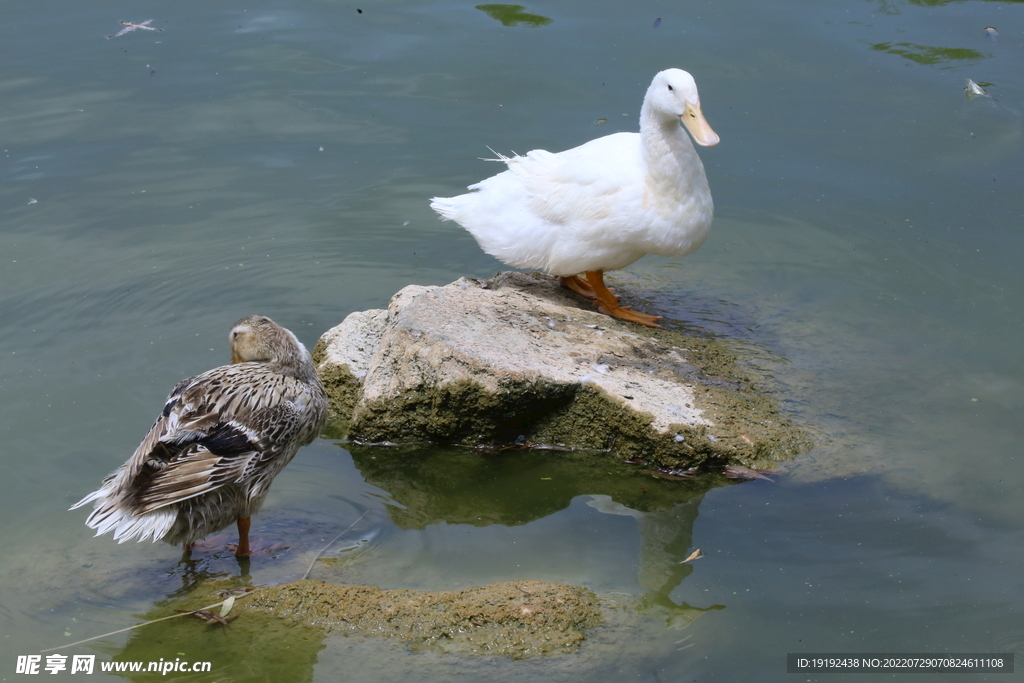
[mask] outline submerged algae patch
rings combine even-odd
[[[404,640],[414,647],[478,655],[498,655],[520,658],[571,651],[585,639],[584,630],[602,623],[597,596],[586,588],[538,581],[505,582],[458,591],[429,592],[406,590],[382,590],[376,587],[335,585],[313,580],[300,580],[285,585],[261,589],[245,601],[245,610],[266,611],[301,624],[323,628],[328,631],[360,633]]]
[[[325,647],[325,631],[312,625],[289,623],[269,613],[245,610],[245,605],[261,588],[246,593],[246,581],[238,577],[201,580],[183,596],[177,592],[155,604],[139,617],[148,623],[131,631],[126,643],[118,648],[107,639],[91,646],[114,662],[155,662],[159,661],[212,662],[212,671],[187,675],[143,671],[135,673],[129,668],[120,676],[133,681],[183,680],[211,682],[239,680],[239,662],[243,671],[259,671],[262,681],[312,681],[318,655]],[[237,598],[226,619],[227,625],[214,623],[192,616],[191,612],[225,599],[231,593]],[[214,607],[209,613],[219,614],[221,607]]]

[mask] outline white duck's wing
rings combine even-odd
[[[528,210],[538,218],[557,225],[571,226],[585,224],[591,225],[604,219],[643,185],[643,166],[639,135],[634,133],[619,133],[600,138],[557,154],[541,150],[532,151],[525,155],[508,159],[507,163],[511,172],[524,187]],[[608,159],[615,159],[614,165],[607,163]]]
[[[644,174],[638,134],[620,133],[604,137],[558,154],[537,150],[505,160],[510,170],[471,186],[477,191],[450,200],[456,210],[451,215],[471,232],[486,252],[511,265],[522,268],[538,268],[557,275],[572,275],[586,270],[624,267],[644,254],[630,246],[628,234],[634,227],[629,217],[639,215],[644,198]],[[616,164],[607,164],[607,156],[616,159]]]
[[[297,412],[281,389],[289,384],[287,379],[268,371],[261,364],[244,363],[215,369],[179,384],[169,397],[160,417],[126,465],[118,489],[118,496],[137,514],[143,514],[205,493],[231,482],[236,482],[251,476],[279,456],[292,443],[300,421]]]

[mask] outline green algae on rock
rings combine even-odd
[[[684,336],[670,330],[641,328],[582,307],[577,297],[558,287],[557,280],[540,274],[504,272],[485,282],[463,278],[444,287],[407,286],[393,297],[387,309],[354,313],[321,337],[313,353],[341,433],[365,441],[497,444],[524,440],[587,449],[610,449],[620,455],[671,467],[702,465],[763,467],[809,447],[808,436],[781,413],[775,399],[758,389],[752,373],[742,368],[735,353],[716,340]]]
[[[521,581],[498,583],[457,591],[428,592],[408,590],[382,590],[376,587],[336,585],[314,580],[300,580],[279,586],[262,588],[247,598],[244,604],[246,610],[265,611],[300,624],[319,627],[331,632],[352,632],[400,639],[420,648],[479,655],[497,655],[519,658],[572,651],[585,639],[584,630],[602,623],[597,595],[585,588],[538,581]]]

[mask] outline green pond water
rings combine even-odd
[[[1024,650],[1024,420],[1024,268],[1024,3],[926,0],[536,3],[519,6],[432,0],[258,0],[242,3],[9,0],[0,5],[0,494],[0,681],[24,680],[16,659],[49,648],[106,661],[209,660],[209,674],[134,675],[133,681],[781,681],[838,679],[785,673],[787,652],[1019,652]],[[255,537],[289,546],[241,565],[226,551],[197,553],[184,562],[179,548],[92,538],[83,511],[66,511],[134,451],[175,381],[228,361],[226,331],[243,315],[264,314],[293,330],[308,346],[352,311],[383,307],[398,288],[489,276],[503,268],[455,224],[439,222],[427,205],[499,170],[490,151],[561,150],[618,130],[635,130],[641,99],[655,71],[685,67],[698,81],[705,115],[723,142],[701,152],[717,207],[712,237],[682,262],[649,257],[610,277],[621,290],[672,326],[718,336],[769,377],[785,411],[814,433],[817,448],[783,465],[775,481],[678,483],[645,477],[609,456],[547,452],[486,455],[453,448],[357,449],[323,438],[304,450],[278,478],[253,528]],[[572,654],[521,660],[453,654],[371,637],[343,637],[304,627],[209,627],[189,617],[67,648],[62,646],[166,614],[216,578],[233,585],[273,584],[300,578],[312,564],[313,578],[393,589],[456,590],[500,581],[539,580],[586,586],[606,601],[606,621]],[[1016,680],[1017,675],[940,674],[928,680]],[[161,32],[138,29],[107,40],[128,22],[148,21]],[[965,97],[968,77],[989,96]],[[892,674],[862,674],[857,681],[892,680]],[[680,564],[698,546],[704,558]]]

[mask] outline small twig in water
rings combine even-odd
[[[351,524],[343,531],[336,536],[315,555],[309,566],[301,578],[304,580],[308,577],[315,563],[327,549],[333,545],[338,539],[350,530],[366,515],[369,510],[366,510]]]

